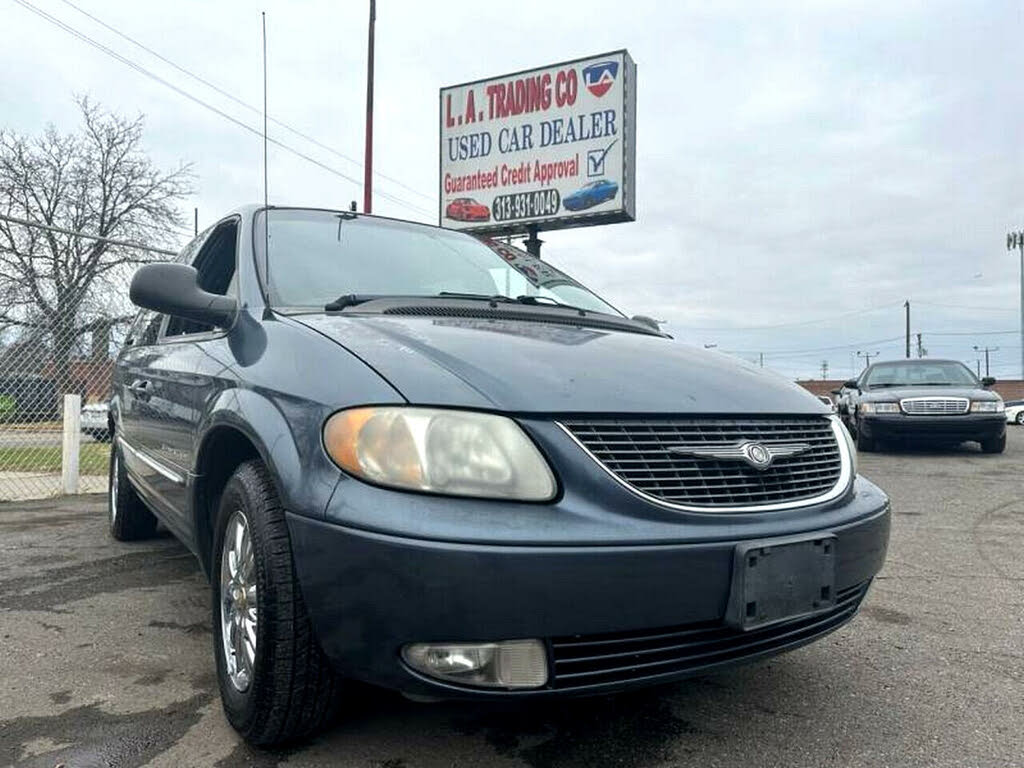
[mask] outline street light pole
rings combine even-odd
[[[1021,353],[1021,378],[1024,379],[1024,230],[1017,230],[1019,231],[1007,233],[1007,250],[1012,252],[1013,249],[1018,249],[1020,253],[1020,328]]]

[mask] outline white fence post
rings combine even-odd
[[[77,494],[79,490],[79,465],[81,396],[77,394],[65,394],[63,402],[62,476],[62,493],[67,494]]]

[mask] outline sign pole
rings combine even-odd
[[[527,252],[531,255],[537,258],[541,258],[541,246],[544,241],[540,240],[537,236],[538,232],[538,228],[536,224],[527,225],[528,237],[524,242]]]

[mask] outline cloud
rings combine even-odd
[[[501,4],[477,4],[383,0],[378,2],[375,167],[416,191],[377,178],[375,188],[416,207],[377,196],[376,212],[431,221],[436,210],[438,87],[625,46],[639,64],[637,223],[546,233],[545,256],[629,312],[657,315],[679,338],[749,353],[776,350],[767,360],[786,375],[811,375],[825,358],[844,375],[857,366],[858,343],[902,336],[902,301],[912,300],[914,326],[933,353],[973,360],[972,344],[998,343],[997,374],[1017,374],[1020,341],[1013,335],[982,335],[1017,327],[1017,262],[1005,249],[1005,230],[1024,226],[1022,186],[1024,109],[1017,73],[1024,71],[1024,51],[1012,37],[1024,19],[1020,3],[884,2],[773,3],[519,2],[513,15]],[[76,119],[70,94],[84,91],[111,108],[148,115],[147,143],[160,162],[194,161],[201,181],[195,204],[204,224],[234,206],[263,196],[260,140],[67,35],[16,5],[6,8],[0,110],[5,124],[30,133],[49,121],[69,129]],[[362,154],[366,3],[268,2],[270,112],[358,161]],[[89,4],[88,11],[256,106],[262,101],[259,13],[249,4],[184,2],[160,6],[110,0]],[[271,201],[343,207],[362,196],[360,186],[271,147]],[[59,0],[31,1],[253,127],[259,117],[189,79],[90,21]],[[360,167],[272,126],[271,134],[358,180]],[[902,354],[902,340],[877,345],[883,354]],[[977,337],[938,336],[953,331],[978,331]]]

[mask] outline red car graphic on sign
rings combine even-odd
[[[445,214],[446,218],[461,221],[490,221],[490,211],[488,207],[479,203],[471,198],[457,198],[447,204]]]

